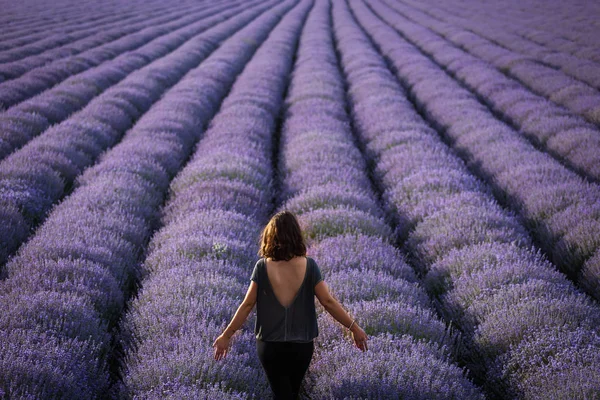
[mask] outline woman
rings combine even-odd
[[[263,258],[256,263],[251,278],[251,282],[244,299],[227,328],[214,342],[216,361],[226,357],[232,335],[244,324],[255,303],[257,304],[257,315],[255,331],[258,355],[276,399],[293,399],[297,398],[301,383],[312,358],[314,347],[313,339],[318,335],[314,296],[333,317],[351,331],[355,345],[362,351],[367,351],[367,335],[342,307],[338,301],[332,297],[326,284],[322,279],[320,269],[312,258],[306,256],[306,246],[296,217],[286,210],[273,216],[261,234],[259,255]]]

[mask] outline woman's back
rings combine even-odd
[[[295,257],[288,261],[274,261],[270,259],[266,259],[266,270],[269,282],[275,296],[281,305],[286,308],[292,304],[303,285],[306,280],[308,270],[307,257]]]

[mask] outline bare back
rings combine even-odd
[[[287,308],[293,302],[303,283],[304,283],[307,271],[307,261],[306,257],[295,257],[288,261],[274,261],[267,258],[266,266],[266,270],[269,282],[277,299],[282,306]]]

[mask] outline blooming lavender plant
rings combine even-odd
[[[2,372],[0,376],[0,392],[5,396],[11,396],[25,398],[56,398],[60,397],[75,398],[92,398],[97,397],[99,393],[108,393],[109,385],[109,378],[106,369],[106,352],[100,349],[98,345],[90,341],[58,336],[49,333],[41,332],[29,329],[10,329],[2,332],[2,341],[0,341],[0,365]]]
[[[440,28],[438,22],[419,13],[404,9],[390,3],[386,9],[391,9],[400,17],[394,20],[394,26],[402,32],[408,39],[450,72],[455,79],[463,83],[495,111],[510,121],[536,145],[543,148],[587,177],[597,180],[600,176],[600,165],[593,151],[586,150],[600,147],[598,130],[593,124],[588,122],[574,110],[569,111],[544,98],[560,88],[549,88],[547,92],[537,95],[526,89],[527,82],[541,82],[537,75],[544,75],[541,80],[558,80],[560,76],[554,77],[547,74],[538,73],[524,79],[520,74],[513,79],[507,78],[496,61],[498,55],[492,54],[482,60],[468,51],[482,46],[493,47],[493,44],[481,39],[474,44],[464,44],[462,31],[452,30],[452,39],[446,39],[443,28]],[[519,66],[508,68],[530,72],[539,66],[525,57]],[[594,101],[590,97],[590,108],[594,108]],[[595,104],[600,108],[600,96]],[[462,51],[458,46],[465,47],[467,51]],[[518,82],[519,77],[524,83]]]
[[[468,37],[473,45],[484,42],[492,43],[496,46],[500,46],[513,52],[523,54],[529,59],[538,61],[592,86],[598,88],[598,64],[589,61],[597,61],[597,49],[593,48],[593,41],[585,42],[590,32],[584,34],[579,27],[580,21],[588,18],[594,13],[586,9],[584,3],[577,11],[573,8],[560,12],[536,9],[520,9],[525,12],[543,14],[543,18],[537,18],[536,23],[532,24],[524,18],[525,14],[517,16],[514,12],[509,16],[503,16],[500,20],[486,18],[474,9],[470,10],[472,14],[467,18],[449,4],[437,9],[425,8],[424,4],[410,1],[403,4],[422,11],[422,13],[411,12],[411,16],[430,17],[418,20],[424,24],[433,17],[447,31],[457,35],[456,39],[461,41]],[[543,78],[545,84],[557,75],[553,74],[545,74]],[[581,12],[578,18],[578,22],[569,21],[569,17]],[[568,27],[557,36],[556,26]],[[549,22],[560,14],[560,24]],[[483,12],[492,12],[495,7],[484,7]],[[544,28],[536,27],[540,22],[550,24]],[[468,28],[471,32],[466,35],[463,28]],[[579,30],[579,38],[572,35]],[[511,7],[513,11],[517,9]]]
[[[488,378],[493,381],[507,377],[513,382],[514,391],[511,395],[529,399],[546,397],[553,398],[594,398],[599,390],[598,384],[599,380],[598,357],[599,336],[584,328],[562,328],[555,331],[548,331],[541,335],[532,335],[519,346],[512,347],[508,353],[499,359],[497,364],[490,371]]]
[[[198,385],[183,385],[179,382],[175,381],[166,384],[159,389],[153,391],[147,394],[147,399],[166,399],[173,400],[185,398],[190,398],[222,400],[242,400],[248,398],[248,394],[244,392],[240,392],[229,389],[226,388],[226,384],[216,384],[205,387]]]
[[[128,21],[133,22],[145,18],[151,18],[161,14],[167,8],[157,3],[148,2],[142,13],[135,11],[135,4],[119,4],[97,7],[94,14],[90,14],[86,4],[78,9],[67,2],[63,3],[57,2],[53,8],[41,9],[33,5],[28,21],[20,15],[17,22],[17,14],[24,10],[17,4],[12,10],[6,9],[2,23],[6,27],[0,38],[0,52],[3,62],[20,59],[25,55],[40,54],[47,50],[56,48],[84,37],[92,35],[99,31],[105,26],[110,26]],[[66,21],[59,22],[58,17],[65,17]],[[44,47],[39,46],[41,40]],[[112,34],[107,32],[108,37]]]
[[[2,131],[2,139],[8,142],[1,148],[0,159],[4,158],[47,129],[50,125],[62,122],[71,114],[87,105],[92,99],[115,84],[113,96],[128,99],[139,110],[148,110],[159,93],[153,94],[157,89],[147,85],[145,74],[131,73],[168,54],[188,40],[186,52],[191,52],[192,47],[197,52],[199,46],[206,47],[205,37],[197,35],[243,9],[238,7],[232,10],[220,6],[206,10],[193,18],[194,23],[188,24],[165,35],[157,37],[135,50],[124,52],[113,59],[95,67],[70,77],[54,87],[16,105],[0,115],[0,123],[8,128]],[[127,77],[126,81],[119,85],[117,84]],[[196,35],[196,40],[192,39]]]
[[[164,92],[186,73],[209,55],[217,46],[217,42],[226,38],[256,15],[256,10],[251,8],[241,13],[242,17],[229,19],[221,25],[217,25],[197,36],[164,58],[154,62],[128,76],[125,80],[94,99],[89,105],[65,122],[54,126],[0,163],[0,184],[3,201],[22,209],[24,226],[15,226],[14,231],[7,234],[16,238],[10,241],[2,239],[3,243],[14,245],[1,251],[10,256],[20,243],[24,241],[31,230],[44,219],[52,204],[64,196],[77,176],[100,156],[101,152],[116,144],[125,133]],[[168,117],[154,110],[137,125],[137,130],[181,129],[184,122],[179,113],[173,114],[170,108]],[[187,116],[183,130],[203,125],[197,121],[200,115]],[[208,118],[215,105],[207,95],[204,118]],[[113,153],[117,163],[122,166],[121,153]],[[217,81],[206,82],[207,88],[217,86]],[[138,82],[144,82],[144,89],[138,90]],[[181,161],[174,157],[174,165],[180,165]],[[170,149],[172,144],[167,140],[165,149]],[[111,169],[107,161],[102,168]],[[174,126],[167,123],[175,117]],[[172,108],[178,108],[180,103],[174,104]],[[228,73],[233,74],[235,69],[229,69]],[[139,102],[140,95],[146,102]],[[37,160],[32,167],[31,160]],[[7,261],[0,258],[0,264]],[[19,232],[27,235],[16,236]],[[156,147],[150,151],[158,151]],[[139,144],[134,144],[140,150]]]
[[[390,212],[397,215],[396,221],[410,221],[405,247],[426,278],[426,287],[439,298],[438,309],[447,320],[452,321],[463,332],[465,347],[457,354],[484,383],[487,392],[497,397],[512,396],[523,376],[495,374],[494,380],[485,380],[500,363],[507,362],[510,346],[526,346],[533,335],[543,335],[565,326],[582,327],[592,335],[596,334],[597,306],[582,294],[542,256],[530,246],[532,242],[519,220],[498,205],[485,185],[472,177],[466,167],[440,140],[428,124],[419,118],[417,112],[393,76],[364,33],[354,25],[348,24],[339,36],[342,60],[350,59],[355,62],[347,70],[354,116],[363,143],[372,159]],[[423,106],[441,103],[435,94],[442,90],[441,81],[427,79],[424,68],[418,68],[418,54],[393,31],[384,27],[367,6],[357,0],[351,4],[354,15],[384,54],[400,77],[411,76],[412,89],[424,95],[415,99]],[[453,121],[475,113],[481,108],[475,107],[466,110],[457,106],[439,122],[440,109],[434,107],[426,117],[433,119],[434,128],[442,129]],[[368,107],[378,107],[380,121],[375,122]],[[499,163],[505,151],[487,156]],[[455,100],[458,106],[467,96],[462,93]],[[356,54],[369,55],[361,65]],[[562,342],[562,351],[568,352],[569,344]],[[498,143],[491,138],[485,144]],[[347,10],[343,10],[347,18],[351,18]],[[399,139],[387,139],[396,135]]]
[[[422,341],[446,345],[452,343],[455,336],[447,331],[446,325],[435,317],[422,289],[415,284],[414,274],[391,243],[394,232],[382,217],[383,213],[376,199],[363,156],[354,141],[345,104],[344,82],[340,73],[332,36],[331,5],[324,1],[317,3],[306,24],[306,34],[301,39],[293,76],[286,102],[287,106],[280,144],[279,168],[282,188],[280,209],[300,207],[299,220],[308,239],[309,252],[319,263],[328,282],[328,271],[333,273],[332,292],[352,301],[344,303],[368,333],[378,342],[388,336],[393,346],[402,342],[397,338],[404,334],[410,343]],[[331,319],[319,318],[324,331],[316,340],[319,349],[307,376],[309,395],[318,397],[375,398],[412,397],[412,389],[401,382],[409,376],[406,370],[398,369],[398,365],[412,365],[407,354],[388,347],[393,362],[389,363],[378,354],[363,356],[351,355],[353,351],[344,341]],[[445,359],[446,349],[439,353],[434,350],[425,351],[430,357],[456,373],[461,385],[468,389],[461,394],[469,398],[478,398],[479,392],[462,374],[460,369]],[[411,369],[419,381],[428,381],[430,370]],[[365,276],[376,272],[386,281],[376,284]],[[401,290],[385,299],[386,287]],[[357,364],[363,366],[375,376],[356,369]],[[460,390],[455,387],[447,391],[457,396]]]
[[[113,382],[108,379],[109,366],[121,360],[115,359],[113,330],[119,321],[124,304],[141,276],[139,263],[155,224],[170,181],[186,160],[200,134],[237,75],[254,52],[256,46],[245,41],[248,36],[261,42],[288,6],[284,4],[260,17],[225,42],[216,53],[188,75],[155,105],[114,149],[104,155],[102,161],[82,179],[81,186],[55,209],[29,242],[7,266],[8,278],[2,284],[5,301],[12,311],[0,317],[2,329],[26,329],[34,334],[39,331],[46,332],[62,343],[71,338],[76,340],[71,350],[57,345],[56,350],[36,356],[36,361],[62,372],[63,380],[58,373],[47,383],[41,383],[29,374],[20,374],[18,365],[14,365],[5,373],[9,396],[20,394],[19,387],[31,388],[31,396],[70,396],[74,389],[85,391],[85,398],[99,398]],[[102,373],[82,374],[73,387],[69,365],[57,362],[56,357],[64,351],[70,351],[74,357],[86,356],[97,361],[97,367]],[[175,109],[185,110],[177,114],[181,123],[170,127],[143,122],[153,119],[152,114],[164,115]],[[179,95],[188,91],[194,84],[205,83],[206,100],[202,102]],[[17,358],[15,351],[27,352],[29,341],[17,349],[17,342],[5,341],[3,359]],[[235,17],[235,24],[245,24],[267,8],[268,4],[258,9],[251,9]],[[232,66],[225,77],[219,75],[220,60],[227,60]],[[29,285],[32,270],[40,273],[43,285]],[[113,386],[111,396],[120,397],[120,387]],[[135,146],[145,142],[153,142],[153,147]],[[101,298],[116,294],[114,299]]]
[[[600,226],[598,219],[598,200],[600,196],[597,185],[590,184],[546,154],[538,151],[526,140],[504,123],[498,120],[469,92],[461,87],[434,63],[405,41],[391,45],[390,36],[400,37],[392,30],[387,33],[379,33],[377,41],[388,55],[398,75],[408,81],[417,106],[444,135],[455,142],[454,147],[472,166],[480,176],[492,183],[497,197],[519,213],[543,250],[550,256],[552,261],[576,280],[584,262],[593,255],[600,244],[597,239]],[[386,13],[386,8],[373,1],[376,11],[391,24],[395,23],[392,14]],[[415,61],[409,62],[398,59],[396,46],[410,53]],[[543,210],[555,210],[554,200],[557,196],[566,207],[561,213]],[[573,225],[573,221],[580,219],[583,212],[586,217],[584,222]],[[534,207],[544,213],[535,215],[529,209]],[[561,195],[556,196],[556,190],[561,190]],[[589,293],[597,297],[597,292]]]
[[[23,45],[7,53],[0,53],[0,61],[4,63],[0,69],[0,75],[3,81],[14,79],[34,68],[68,56],[80,53],[90,48],[100,46],[107,42],[115,40],[122,36],[132,33],[149,26],[148,22],[152,24],[159,24],[166,21],[172,21],[173,17],[184,15],[195,11],[193,7],[185,6],[175,12],[164,10],[160,13],[147,11],[141,15],[127,14],[116,15],[110,20],[97,21],[81,26],[76,30],[67,34],[50,35],[30,45]]]
[[[464,377],[461,371],[439,355],[442,351],[432,343],[415,343],[411,336],[396,336],[389,334],[371,336],[369,350],[358,360],[351,347],[344,343],[337,343],[329,348],[321,350],[320,357],[313,362],[311,369],[322,372],[317,375],[311,375],[311,382],[314,388],[314,395],[319,398],[334,398],[357,399],[371,398],[384,399],[396,399],[400,390],[404,399],[482,398],[480,394]]]
[[[0,84],[0,104],[4,109],[16,104],[43,91],[60,82],[71,75],[79,73],[110,59],[126,51],[133,50],[145,44],[170,30],[179,28],[196,20],[198,16],[185,16],[186,12],[174,11],[172,16],[167,14],[166,18],[162,18],[164,26],[153,26],[152,22],[144,21],[145,28],[141,30],[99,47],[90,49],[71,58],[60,59],[29,72],[16,79],[7,81]]]
[[[331,291],[369,333],[369,352],[360,353],[347,343],[348,332],[318,306],[319,338],[304,392],[312,398],[552,398],[587,399],[598,397],[599,305],[580,291],[599,297],[600,283],[600,194],[598,190],[599,50],[597,43],[597,7],[588,1],[534,3],[515,0],[477,4],[456,0],[359,0],[219,1],[187,1],[167,5],[155,0],[106,2],[55,0],[50,8],[43,2],[4,2],[0,20],[0,309],[0,398],[269,398],[269,390],[255,350],[251,318],[232,342],[229,358],[214,363],[211,342],[221,333],[246,288],[260,230],[276,208],[296,212],[307,236],[309,256],[316,258]]]
[[[248,266],[254,264],[256,240],[271,210],[272,152],[273,132],[298,36],[312,2],[301,2],[289,12],[293,4],[289,1],[273,8],[253,24],[252,29],[261,30],[281,20],[247,65],[213,119],[190,161],[171,183],[169,200],[165,208],[162,221],[165,225],[152,239],[144,266],[145,273],[140,293],[132,303],[122,326],[127,355],[124,367],[125,391],[135,398],[151,398],[163,395],[176,397],[183,393],[212,393],[212,385],[220,383],[223,390],[243,393],[262,398],[268,395],[268,385],[256,354],[253,337],[247,326],[233,342],[229,357],[216,363],[213,358],[211,343],[222,331],[234,308],[240,301],[249,276]],[[223,196],[217,185],[226,182],[235,194]],[[241,35],[239,45],[255,42]],[[269,83],[257,90],[256,85],[261,82]],[[224,65],[215,60],[215,68]]]
[[[346,273],[350,274],[354,271],[365,273],[369,271],[391,275],[398,281],[405,281],[416,284],[417,280],[413,269],[406,263],[405,256],[391,244],[382,238],[372,236],[348,234],[350,235],[340,235],[320,240],[318,245],[311,247],[311,254],[323,264],[328,265],[329,272],[333,274],[340,273]],[[360,259],[348,257],[342,252],[328,252],[320,249],[327,248],[353,249],[355,253],[363,255]]]

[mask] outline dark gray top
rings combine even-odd
[[[275,296],[266,271],[265,258],[260,259],[256,264],[252,273],[251,280],[256,282],[258,286],[257,303],[257,316],[255,326],[255,332],[256,338],[264,341],[283,342],[309,342],[318,336],[318,329],[314,299],[315,295],[314,286],[322,280],[321,272],[315,261],[307,256],[307,266],[304,279],[296,296],[288,307],[284,307]]]

